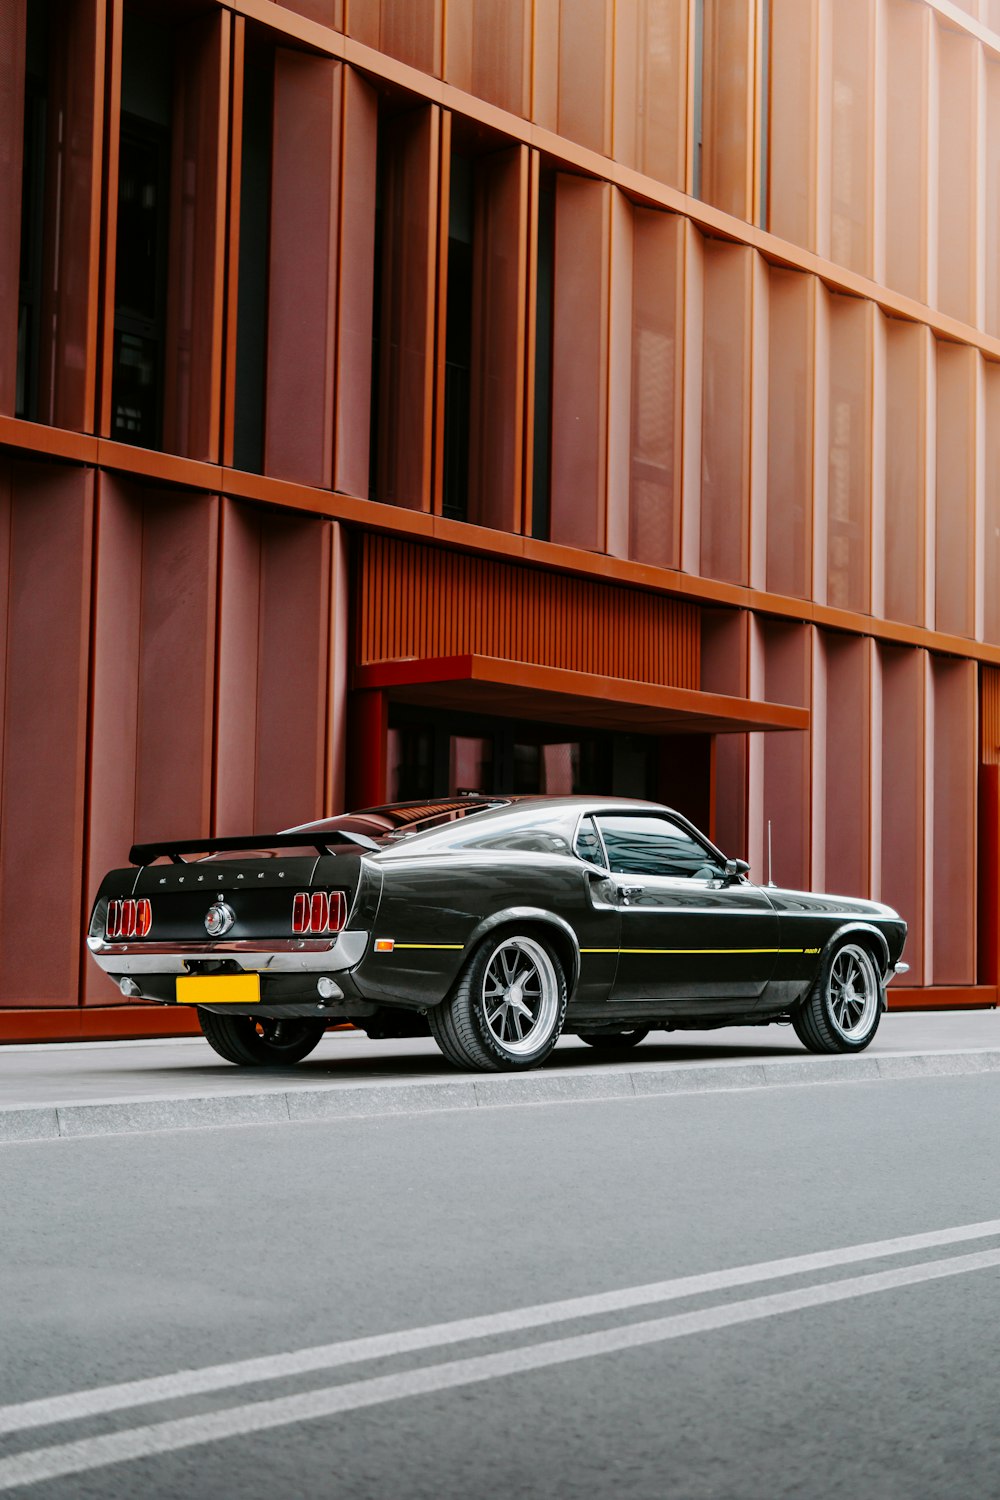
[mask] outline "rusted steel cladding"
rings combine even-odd
[[[5,663],[0,750],[0,931],[0,1005],[64,1005],[75,1001],[79,978],[83,855],[94,478],[90,470],[0,460],[0,565],[0,631]]]
[[[410,657],[436,657],[470,653],[670,686],[699,688],[700,635],[697,608],[684,602],[488,558],[477,557],[370,534],[358,546],[354,599],[358,665]]]

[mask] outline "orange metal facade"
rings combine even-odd
[[[707,708],[690,708],[690,753],[664,750],[664,794],[704,780],[718,841],[762,872],[770,821],[776,881],[883,897],[909,919],[911,972],[895,999],[916,1005],[996,1004],[1000,918],[1000,0],[67,0],[0,0],[0,1040],[147,1029],[81,957],[80,936],[96,878],[138,839],[281,826],[340,809],[351,786],[385,795],[394,683],[404,682],[411,717],[432,671],[386,669],[399,660],[498,659],[496,702],[554,702],[559,671],[648,685],[648,702],[616,697],[617,724],[655,739],[657,706],[670,700],[673,737],[688,693],[774,705],[779,732],[705,734]]]

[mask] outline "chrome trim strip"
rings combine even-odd
[[[88,946],[95,960],[106,973],[125,974],[186,973],[187,960],[235,957],[244,970],[280,973],[311,972],[330,973],[354,967],[364,956],[370,936],[368,931],[352,930],[341,934],[333,941],[300,939],[251,940],[191,941],[173,943],[109,944],[100,939],[87,938]]]

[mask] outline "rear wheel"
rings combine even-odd
[[[819,1053],[857,1052],[868,1046],[876,1032],[881,1014],[881,985],[874,961],[867,949],[855,942],[847,941],[832,950],[824,960],[819,974],[808,996],[792,1017],[792,1024],[799,1039],[808,1050]]]
[[[431,1032],[445,1056],[457,1067],[482,1071],[524,1070],[537,1066],[550,1054],[561,1032],[567,1006],[567,988],[564,972],[554,952],[544,940],[533,935],[507,933],[484,941],[473,954],[450,997],[427,1013]]]
[[[292,1065],[300,1061],[317,1046],[326,1028],[326,1022],[306,1019],[221,1015],[199,1008],[198,1015],[203,1034],[213,1049],[226,1060],[240,1066],[259,1067]]]
[[[579,1031],[578,1037],[600,1054],[614,1057],[627,1054],[644,1040],[649,1033],[649,1028],[637,1027],[614,1032],[595,1031]]]

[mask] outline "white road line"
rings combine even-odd
[[[556,1324],[817,1271],[827,1270],[870,1260],[1000,1236],[1000,1219],[768,1261],[463,1319],[215,1365],[0,1406],[0,1435],[86,1418],[156,1402],[229,1389],[414,1352]]]
[[[486,1355],[445,1362],[402,1373],[364,1379],[298,1394],[36,1449],[0,1460],[0,1491],[239,1436],[254,1434],[301,1422],[320,1419],[413,1396],[460,1387],[715,1330],[984,1269],[1000,1267],[1000,1249],[991,1249],[778,1293]]]

